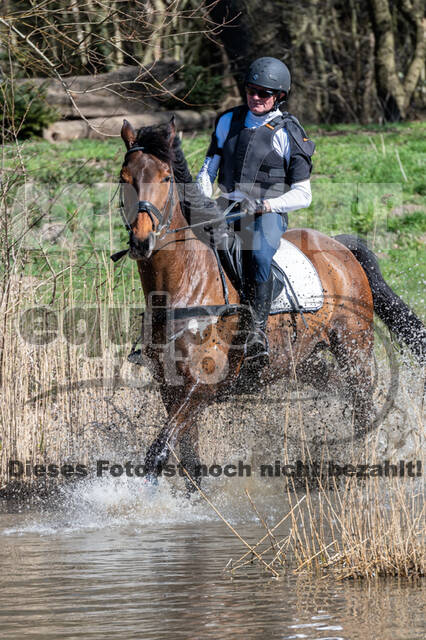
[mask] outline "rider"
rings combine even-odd
[[[279,246],[281,236],[287,228],[287,212],[309,206],[311,202],[310,175],[312,166],[311,159],[314,147],[296,118],[280,109],[281,104],[288,99],[291,81],[290,72],[284,63],[272,57],[263,57],[256,60],[250,65],[245,80],[246,104],[231,109],[218,116],[204,163],[197,177],[197,181],[204,195],[208,197],[212,196],[212,185],[217,176],[222,195],[218,202],[224,208],[231,203],[236,203],[231,213],[239,210],[252,215],[242,218],[239,223],[243,250],[244,296],[251,309],[252,325],[246,346],[246,359],[253,359],[256,366],[262,366],[268,362],[268,344],[265,332],[271,305],[273,280],[271,270],[272,259]]]

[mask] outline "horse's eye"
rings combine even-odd
[[[163,178],[162,182],[170,182],[171,178],[171,176],[167,176]]]

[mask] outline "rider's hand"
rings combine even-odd
[[[240,204],[240,211],[243,213],[249,214],[254,214],[257,212],[257,208],[256,201],[247,198],[243,200],[242,200]]]
[[[261,214],[266,213],[271,211],[270,205],[268,201],[260,199],[252,200],[245,198],[240,204],[240,210],[241,212],[254,215],[255,214]]]

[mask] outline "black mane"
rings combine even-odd
[[[169,142],[169,136],[167,126],[154,127],[154,126],[143,127],[138,130],[135,145],[144,147],[144,152],[153,155],[162,161],[172,166],[175,177],[177,183],[185,183],[192,182],[192,177],[182,150],[180,138],[176,135],[171,146]]]
[[[144,147],[144,152],[153,155],[162,161],[171,164],[173,160],[173,150],[169,144],[167,128],[165,127],[158,127],[149,126],[138,129],[135,145]]]

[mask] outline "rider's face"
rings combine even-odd
[[[276,98],[276,94],[270,95],[262,95],[265,93],[265,89],[256,85],[250,84],[246,89],[247,102],[249,110],[255,115],[259,116],[264,114],[270,111],[274,106]],[[260,96],[258,92],[261,94]]]

